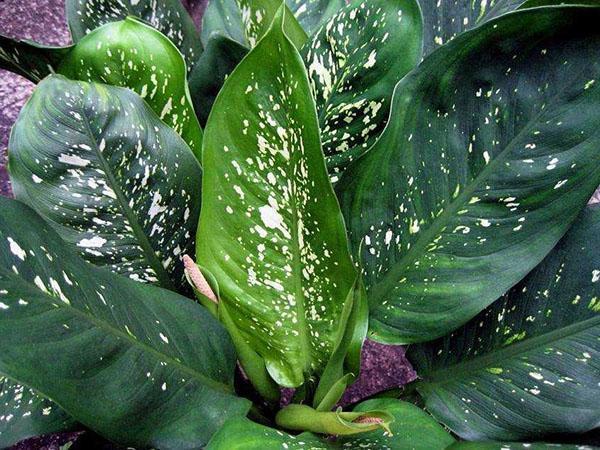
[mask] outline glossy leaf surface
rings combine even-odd
[[[282,14],[279,14],[272,29],[230,76],[217,99],[207,125],[203,151],[205,174],[203,181],[203,203],[197,239],[198,263],[209,270],[217,280],[221,295],[233,320],[253,348],[264,358],[270,375],[281,385],[292,387],[301,385],[308,375],[321,372],[345,326],[337,321],[356,278],[356,272],[350,258],[343,220],[327,174],[320,145],[316,111],[305,69],[299,54],[282,30]]]
[[[567,450],[592,450],[597,447],[594,447],[583,445],[556,444],[536,443],[511,443],[489,442],[458,442],[447,448],[447,450],[550,450],[554,449]]]
[[[172,292],[135,282],[84,262],[65,244],[48,224],[32,210],[17,201],[1,198],[0,203],[0,331],[0,371],[54,400],[80,422],[107,438],[125,445],[179,450],[202,447],[227,419],[247,412],[249,403],[233,394],[233,374],[236,359],[227,332],[203,307]]]
[[[130,17],[123,21],[110,23],[99,28],[82,38],[60,65],[57,72],[71,79],[101,83],[129,88],[141,96],[164,122],[172,128],[184,139],[200,160],[202,132],[194,110],[187,85],[187,74],[185,62],[176,47],[163,35],[151,27],[134,18]]]
[[[58,66],[62,60],[69,52],[72,47],[57,47],[45,46],[29,41],[16,40],[5,36],[0,35],[0,69],[8,70],[22,76],[35,83],[36,83],[54,71]]]
[[[277,9],[283,2],[276,0],[258,0],[253,2],[248,0],[209,0],[208,6],[203,17],[202,34],[202,41],[206,47],[211,36],[216,33],[226,36],[248,47],[254,46],[258,40],[267,30]],[[288,15],[288,23],[286,30],[297,45],[301,42],[293,37],[295,36],[302,38],[302,30],[310,37],[334,14],[344,6],[344,0],[286,0],[286,5],[296,19],[293,23]]]
[[[73,419],[54,403],[30,389],[1,376],[0,377],[0,448],[9,447],[24,439],[50,433],[65,431],[72,429],[75,425]]]
[[[600,426],[600,404],[598,400],[598,375],[600,371],[600,248],[598,237],[600,230],[600,206],[589,206],[579,217],[574,226],[542,263],[504,297],[460,329],[445,338],[426,345],[411,348],[410,357],[423,380],[417,383],[417,390],[425,399],[428,410],[462,437],[472,440],[510,440],[537,439],[550,433],[581,433]]]
[[[189,87],[195,110],[201,125],[205,126],[210,112],[219,92],[227,78],[248,52],[247,48],[236,41],[219,34],[215,34],[210,38],[202,55],[190,75],[189,80]]]
[[[180,0],[66,0],[66,7],[67,19],[74,41],[77,42],[97,28],[110,22],[120,21],[129,16],[135,16],[148,23],[168,37],[177,47],[183,55],[187,63],[188,71],[192,68],[202,52],[202,44],[194,23]]]
[[[336,177],[348,163],[360,156],[373,144],[384,128],[389,112],[394,85],[418,64],[421,58],[422,38],[421,14],[416,0],[375,0],[371,1],[355,0],[349,5],[341,9],[313,38],[303,51],[317,105],[324,149],[330,171]]]
[[[559,7],[524,10],[499,19],[462,35],[432,55],[397,85],[390,122],[381,138],[367,154],[350,167],[339,184],[338,193],[355,250],[363,242],[363,261],[370,304],[372,337],[382,342],[397,343],[423,342],[445,335],[479,313],[532,270],[559,240],[600,183],[600,152],[600,83],[600,65],[594,56],[600,48],[600,36],[595,21],[600,19],[600,8]]]
[[[358,405],[354,411],[384,410],[393,415],[395,419],[391,426],[392,435],[385,434],[381,430],[345,437],[339,437],[336,441],[323,439],[316,434],[306,433],[294,436],[254,423],[246,419],[235,419],[229,422],[216,434],[208,445],[207,450],[256,450],[280,448],[322,450],[347,449],[402,450],[408,449],[419,450],[442,450],[454,442],[452,436],[448,433],[430,416],[426,412],[411,404],[392,399],[368,400]]]
[[[54,76],[43,81],[22,111],[13,130],[9,146],[9,168],[15,196],[31,206],[49,221],[66,241],[75,245],[86,260],[138,281],[154,283],[177,290],[186,285],[180,259],[183,254],[192,252],[200,205],[201,170],[192,152],[176,133],[162,122],[140,97],[127,89],[67,80],[60,76]]]

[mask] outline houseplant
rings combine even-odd
[[[75,428],[75,421],[120,444],[162,448],[470,448],[455,437],[473,441],[537,441],[551,434],[585,432],[598,426],[598,258],[594,239],[599,209],[584,206],[600,182],[598,145],[598,8],[592,5],[511,4],[517,11],[481,5],[450,8],[451,20],[428,2],[289,2],[215,2],[208,7],[201,39],[178,2],[132,2],[130,10],[113,10],[96,1],[67,2],[75,44],[66,48],[46,48],[2,39],[4,66],[41,82],[13,129],[10,146],[10,172],[17,201],[2,200],[0,293],[4,414],[3,446],[36,432]],[[421,378],[401,394],[370,399],[345,412],[335,407],[345,389],[358,376],[360,348],[366,335],[381,342],[407,344]],[[280,407],[280,387],[295,389],[291,404]],[[250,385],[234,387],[236,359]],[[453,38],[457,23],[479,26]],[[429,414],[408,401],[424,404]]]

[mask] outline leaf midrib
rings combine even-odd
[[[429,384],[446,384],[462,377],[470,377],[477,371],[494,366],[501,366],[504,361],[514,358],[520,355],[555,342],[569,337],[596,326],[600,325],[600,315],[597,316],[556,330],[524,340],[510,346],[492,350],[484,355],[463,362],[459,362],[450,366],[440,368],[428,373],[423,373],[423,380],[416,383],[417,390],[420,385]]]
[[[138,222],[137,217],[130,208],[120,187],[112,173],[112,169],[104,157],[100,149],[96,138],[89,125],[90,121],[85,107],[81,104],[81,109],[84,120],[85,131],[91,141],[94,150],[101,164],[107,179],[108,184],[115,193],[117,200],[123,211],[132,230],[132,234],[142,249],[146,261],[156,274],[159,280],[161,286],[172,291],[176,291],[175,285],[156,256],[155,251],[149,241],[141,226]]]
[[[56,305],[60,308],[66,309],[76,316],[84,320],[89,322],[97,328],[105,330],[107,334],[115,336],[117,340],[123,340],[129,343],[131,347],[137,347],[152,355],[160,362],[164,362],[173,366],[192,378],[213,389],[230,394],[234,391],[226,384],[212,379],[190,367],[178,361],[174,357],[165,354],[122,331],[108,323],[97,318],[89,313],[89,315],[79,309],[44,291],[20,276],[0,267],[0,273],[4,273],[6,277],[16,279],[20,282],[24,283],[35,291],[43,294],[42,298],[52,306]],[[87,297],[86,291],[80,293]]]
[[[430,227],[417,240],[411,248],[384,276],[381,281],[375,284],[372,289],[372,298],[378,309],[390,289],[385,286],[390,283],[393,288],[396,284],[395,280],[402,276],[405,269],[419,258],[435,236],[445,228],[452,217],[459,211],[488,176],[490,173],[494,173],[497,166],[504,162],[507,156],[521,139],[534,129],[539,120],[551,109],[547,107],[540,109],[537,114],[529,120],[527,125],[523,126],[522,130],[514,136],[489,164],[473,179],[465,190],[449,204],[447,209],[433,221]],[[558,92],[544,103],[546,107],[552,104],[571,83],[565,83],[565,87]],[[381,138],[377,143],[384,142]]]

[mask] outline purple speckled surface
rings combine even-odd
[[[20,0],[4,0],[0,5],[0,33],[14,38],[31,39],[41,43],[58,45],[67,44],[70,39],[64,16],[64,0],[36,0],[35,7],[31,2]],[[344,399],[348,404],[385,389],[402,385],[413,379],[416,375],[404,357],[404,349],[400,347],[391,347],[368,342],[363,353],[363,370],[359,381],[349,389]],[[0,195],[11,195],[6,170],[6,151],[10,129],[23,105],[31,94],[33,87],[32,83],[16,75],[0,70]],[[58,450],[59,446],[78,436],[71,434],[61,434],[37,439],[31,439],[16,446],[17,450]],[[207,0],[183,0],[198,24]]]

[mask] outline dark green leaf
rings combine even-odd
[[[77,42],[97,28],[107,23],[122,20],[131,15],[142,19],[167,36],[177,47],[183,55],[187,63],[188,70],[191,70],[202,51],[202,46],[200,37],[191,18],[183,6],[180,0],[66,0],[66,7],[67,19],[74,41]]]
[[[267,30],[277,9],[281,4],[281,0],[210,0],[207,8],[203,17],[202,32],[202,41],[206,47],[212,34],[220,34],[228,37],[247,47],[252,47]],[[344,0],[286,0],[286,4],[297,20],[292,20],[291,15],[287,16],[286,32],[299,47],[302,39],[306,39],[306,33],[311,36],[336,12],[344,6]]]
[[[135,282],[84,262],[59,237],[49,225],[26,206],[14,200],[0,199],[0,355],[0,371],[52,399],[77,420],[107,438],[126,445],[180,450],[202,447],[227,419],[248,412],[248,402],[234,396],[232,384],[236,358],[227,333],[204,308],[172,292]]]
[[[282,13],[270,31],[229,77],[216,102],[207,125],[203,153],[205,172],[202,210],[197,239],[198,263],[209,270],[219,283],[221,301],[225,303],[232,319],[254,350],[264,358],[270,375],[281,385],[292,387],[300,386],[310,374],[321,373],[346,325],[338,320],[357,275],[350,257],[342,217],[326,171],[320,144],[316,112],[306,72],[299,53],[282,31]]]
[[[181,135],[200,160],[202,132],[193,108],[186,80],[187,75],[185,62],[176,47],[164,35],[131,16],[125,20],[107,24],[95,30],[80,40],[60,65],[58,73],[72,79],[93,82],[99,82],[115,86],[127,87],[141,96],[164,122]]]
[[[600,403],[597,398],[600,364],[600,206],[590,206],[582,213],[574,226],[540,265],[506,295],[466,325],[448,337],[432,343],[412,348],[410,356],[423,380],[417,383],[417,390],[425,399],[428,410],[462,437],[471,440],[517,440],[542,437],[551,433],[584,432],[600,426]]]
[[[363,258],[371,312],[372,338],[389,343],[422,342],[437,338],[465,323],[512,287],[541,261],[566,231],[600,183],[600,82],[600,63],[596,57],[600,47],[600,36],[596,21],[600,19],[600,8],[576,7],[527,9],[507,15],[462,35],[430,56],[397,86],[389,125],[381,138],[367,154],[350,167],[339,184],[339,197],[355,249],[364,240]]]
[[[164,287],[180,288],[185,285],[181,255],[193,252],[193,237],[197,224],[200,206],[201,170],[191,151],[176,133],[164,124],[142,99],[127,89],[67,80],[59,75],[43,80],[23,110],[13,130],[9,146],[9,168],[16,197],[31,206],[53,225],[65,240],[77,246],[85,259],[136,280],[160,284]]]
[[[316,100],[324,150],[330,172],[334,174],[334,181],[347,164],[361,155],[373,144],[385,126],[389,112],[393,90],[398,81],[417,65],[421,58],[422,40],[422,27],[420,10],[416,0],[354,0],[350,5],[343,8],[317,33],[303,51]]]
[[[551,444],[539,443],[510,443],[488,442],[457,442],[446,449],[449,450],[551,450],[555,449],[566,450],[592,450],[596,447],[592,447],[585,445]]]
[[[75,426],[75,422],[58,406],[29,388],[22,386],[0,375],[0,448],[9,447],[24,439],[45,434],[70,430]]]
[[[8,70],[20,75],[36,83],[51,73],[54,72],[62,60],[69,52],[72,47],[57,47],[45,46],[29,41],[23,41],[15,40],[5,36],[0,35],[0,69]]]
[[[235,41],[225,36],[219,34],[215,34],[210,38],[202,55],[198,61],[190,75],[189,82],[189,87],[196,113],[201,125],[205,126],[210,112],[218,94],[223,85],[226,78],[235,68],[241,61],[248,52],[247,48]]]
[[[291,449],[331,450],[335,449],[414,450],[442,450],[454,442],[452,436],[447,432],[430,416],[425,412],[412,404],[392,399],[367,400],[357,406],[354,411],[361,412],[376,410],[386,411],[394,416],[394,422],[390,425],[392,435],[384,434],[381,430],[340,438],[335,441],[323,439],[312,433],[304,433],[298,436],[289,435],[252,422],[246,419],[234,419],[230,421],[216,434],[208,445],[207,450],[259,450],[280,448]]]

